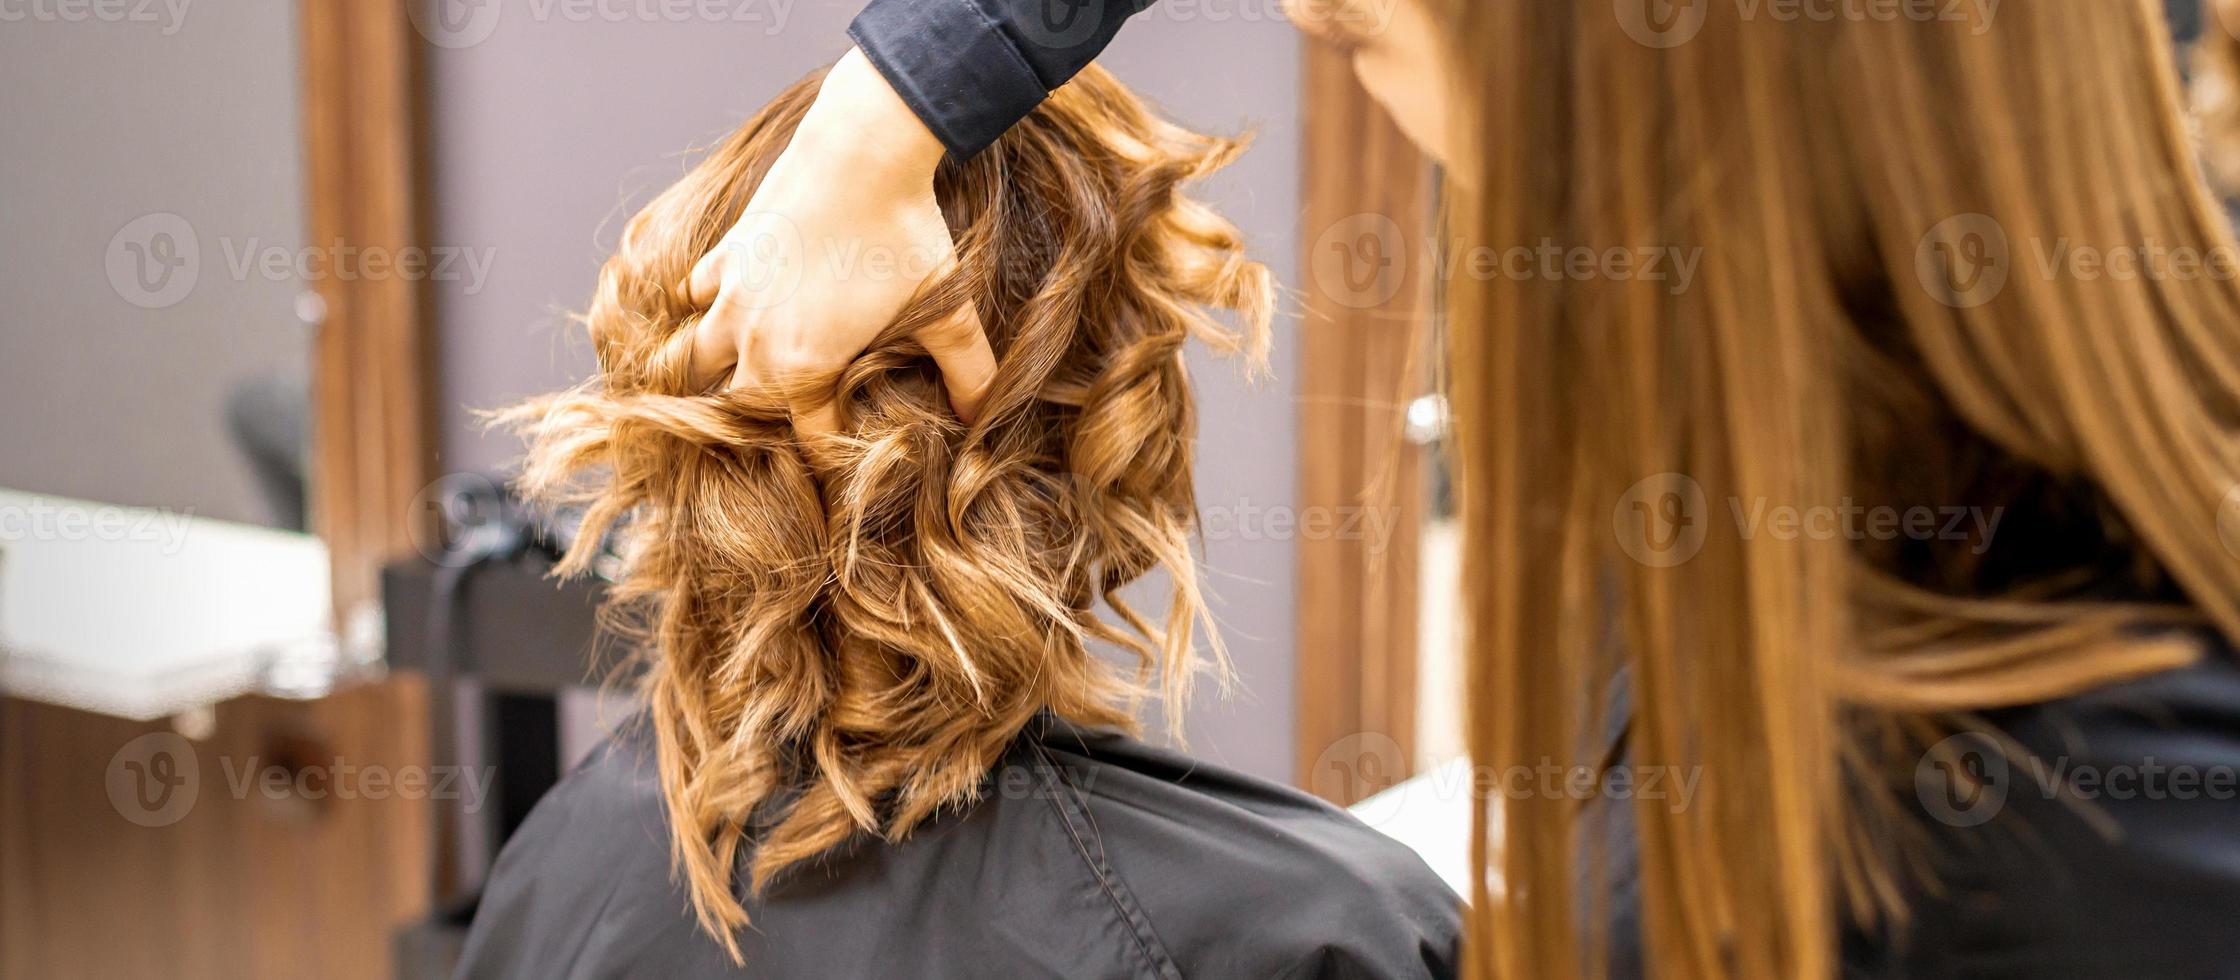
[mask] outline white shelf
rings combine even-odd
[[[0,692],[133,719],[153,719],[258,690],[270,663],[293,652],[334,643],[327,550],[314,536],[157,511],[0,489]]]

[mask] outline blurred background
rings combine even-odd
[[[566,521],[521,513],[504,490],[518,444],[484,429],[476,413],[583,378],[592,359],[568,312],[582,307],[623,220],[781,87],[842,53],[857,0],[127,0],[32,0],[0,6],[0,291],[0,842],[0,977],[441,976],[487,861],[541,793],[629,707],[614,648],[591,625],[601,582],[556,583],[544,575]],[[1102,63],[1188,126],[1256,136],[1252,151],[1205,189],[1288,288],[1271,378],[1251,385],[1211,358],[1198,369],[1204,552],[1241,689],[1193,708],[1190,749],[1209,760],[1351,802],[1455,751],[1451,598],[1452,552],[1436,455],[1444,411],[1423,393],[1431,175],[1330,57],[1283,24],[1278,0],[1162,4],[1130,25]]]

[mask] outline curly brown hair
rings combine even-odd
[[[592,380],[501,414],[531,440],[522,485],[531,498],[584,505],[588,517],[562,572],[586,569],[601,533],[620,525],[626,562],[607,611],[637,642],[675,857],[701,924],[738,959],[736,932],[748,919],[732,883],[743,854],[757,894],[784,871],[863,834],[896,841],[939,810],[972,802],[1005,746],[1041,710],[1084,724],[1129,728],[1144,696],[1163,696],[1173,720],[1205,662],[1227,678],[1219,637],[1207,631],[1208,658],[1194,651],[1196,623],[1207,616],[1192,552],[1194,407],[1182,349],[1190,337],[1258,366],[1266,351],[1273,293],[1268,271],[1246,257],[1239,230],[1181,189],[1233,159],[1243,146],[1163,122],[1108,73],[1089,68],[983,154],[941,165],[935,191],[958,247],[958,266],[929,283],[836,384],[841,429],[804,446],[777,391],[690,389],[688,340],[700,313],[675,287],[735,223],[815,96],[822,72],[790,87],[629,222],[585,318],[600,366]],[[948,411],[931,361],[909,336],[969,302],[980,311],[1000,366],[976,421],[968,426]],[[1138,613],[1119,590],[1160,567],[1169,593],[1163,622]],[[1117,663],[1091,649],[1101,642],[1133,655]],[[1227,327],[1208,308],[1237,312]]]

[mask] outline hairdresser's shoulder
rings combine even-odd
[[[1414,851],[1325,802],[1280,784],[1212,765],[1123,736],[1055,723],[1037,733],[1033,743],[1043,760],[1061,772],[1101,860],[1109,864],[1113,880],[1141,910],[1183,976],[1322,977],[1447,977],[1456,973],[1461,901]]]

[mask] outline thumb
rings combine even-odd
[[[933,358],[940,372],[953,409],[967,424],[975,421],[983,401],[994,381],[996,362],[981,319],[974,304],[966,302],[947,318],[919,330],[914,337]]]
[[[690,307],[706,311],[692,327],[688,343],[689,386],[695,391],[706,391],[739,365],[739,311],[736,303],[719,303],[727,268],[723,258],[727,250],[720,245],[701,258],[676,289]]]
[[[682,296],[695,307],[705,308],[713,305],[721,290],[725,272],[725,257],[729,251],[724,245],[720,244],[701,258],[678,288]]]

